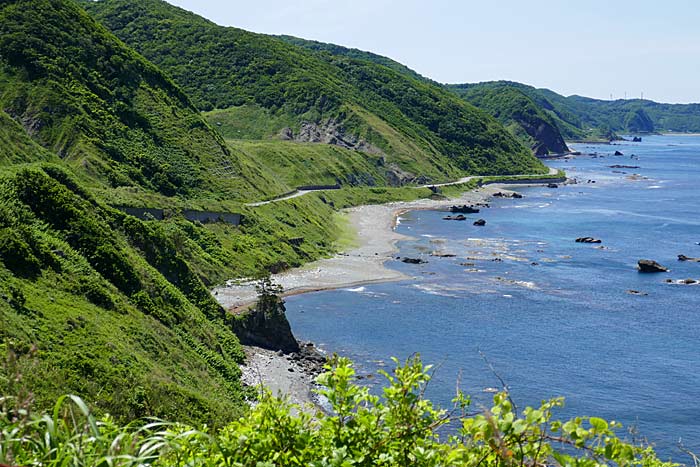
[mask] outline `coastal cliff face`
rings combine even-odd
[[[535,124],[525,121],[520,121],[519,123],[534,141],[532,149],[536,156],[542,156],[550,154],[562,154],[568,152],[568,148],[561,134],[557,128],[545,121],[535,122]]]
[[[463,99],[489,113],[498,120],[515,136],[522,142],[531,148],[534,154],[538,156],[567,153],[568,149],[561,132],[552,116],[537,105],[529,96],[517,89],[503,85],[494,85],[492,86],[452,86],[452,90]]]
[[[233,330],[242,344],[256,346],[271,350],[293,353],[300,350],[299,344],[293,334],[285,313],[284,301],[276,295],[270,294],[265,294],[260,296],[255,306],[239,315],[233,322]]]

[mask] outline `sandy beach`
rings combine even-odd
[[[410,277],[385,267],[383,263],[392,258],[396,250],[395,243],[408,237],[395,232],[396,221],[401,213],[412,210],[435,209],[445,208],[455,204],[473,204],[487,202],[494,193],[506,190],[502,185],[490,185],[464,193],[460,197],[444,200],[433,200],[425,199],[408,202],[396,202],[379,205],[368,205],[351,208],[346,210],[351,226],[356,232],[356,247],[329,258],[316,261],[302,267],[271,276],[274,281],[283,287],[286,296],[306,292],[356,286],[364,284],[409,279]],[[212,292],[219,303],[225,308],[234,310],[248,305],[254,302],[256,298],[255,286],[251,283],[237,284],[230,280],[225,286],[215,288]]]
[[[385,267],[383,263],[395,257],[397,241],[411,238],[394,231],[401,213],[414,210],[426,210],[446,208],[453,205],[485,203],[497,192],[510,193],[509,189],[504,185],[493,184],[463,193],[460,197],[443,200],[422,199],[410,202],[396,202],[379,205],[368,205],[351,208],[345,211],[356,234],[355,247],[330,258],[319,260],[300,268],[293,269],[272,276],[273,280],[283,287],[285,296],[308,292],[356,286],[371,283],[405,280],[411,277]],[[262,385],[271,390],[273,394],[287,396],[294,403],[313,411],[314,397],[312,393],[313,378],[307,374],[287,356],[255,347],[246,347],[247,363],[242,367],[244,383],[251,385]],[[225,286],[215,288],[212,293],[221,305],[232,312],[242,309],[255,302],[257,296],[254,283],[237,284],[230,280]]]

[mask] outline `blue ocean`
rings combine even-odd
[[[663,456],[681,460],[678,442],[700,453],[700,286],[666,282],[700,278],[700,262],[678,261],[678,255],[700,258],[700,136],[646,136],[641,143],[622,142],[614,145],[574,145],[583,154],[572,159],[547,161],[550,166],[563,169],[579,183],[555,188],[539,187],[515,188],[523,199],[500,198],[465,222],[444,221],[445,212],[417,211],[404,214],[396,230],[413,238],[398,244],[397,256],[420,257],[429,262],[417,266],[390,260],[386,265],[414,277],[410,280],[295,296],[287,299],[288,317],[298,338],[313,341],[327,351],[350,357],[369,385],[382,383],[377,369],[392,367],[391,356],[404,359],[416,353],[437,369],[426,395],[443,407],[449,407],[458,381],[477,406],[487,406],[492,396],[488,389],[501,386],[492,369],[506,382],[518,406],[535,405],[550,397],[565,396],[565,407],[557,414],[561,419],[584,414],[618,420],[655,445]],[[636,268],[638,259],[652,259],[671,269],[668,273],[642,274]],[[588,236],[603,240],[600,244],[575,243],[575,238]],[[477,217],[487,220],[482,228],[471,224]]]

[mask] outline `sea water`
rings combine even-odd
[[[554,396],[565,396],[566,406],[556,414],[562,418],[581,415],[600,416],[633,426],[665,456],[682,460],[677,441],[696,452],[700,451],[700,285],[667,284],[666,279],[700,279],[700,263],[677,261],[677,254],[700,258],[700,136],[648,136],[640,143],[623,142],[613,145],[575,145],[583,154],[572,159],[547,161],[550,166],[563,169],[580,183],[556,188],[539,187],[517,188],[523,199],[493,199],[490,207],[462,222],[442,220],[446,212],[416,211],[404,214],[397,230],[413,238],[399,243],[397,256],[420,257],[429,262],[418,266],[390,260],[386,265],[414,277],[410,280],[288,297],[288,316],[296,336],[353,359],[364,382],[378,386],[382,381],[376,370],[392,368],[391,356],[405,359],[415,353],[437,368],[426,395],[442,407],[449,407],[457,385],[480,406],[489,406],[491,388],[500,388],[500,376],[521,408]],[[668,273],[642,274],[635,269],[638,259],[652,259],[671,269]],[[576,238],[588,236],[603,240],[601,244],[575,243]],[[471,225],[478,217],[488,221],[484,228]],[[454,257],[429,256],[434,252]]]

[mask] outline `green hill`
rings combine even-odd
[[[301,141],[315,141],[307,134],[322,134],[321,142],[353,142],[355,149],[367,149],[385,156],[385,164],[389,171],[396,165],[405,176],[405,180],[446,180],[468,173],[510,173],[543,170],[542,166],[496,121],[438,86],[403,74],[391,68],[365,60],[305,49],[277,38],[221,26],[159,0],[132,2],[124,0],[105,0],[98,2],[84,2],[85,7],[119,37],[164,70],[193,98],[195,105],[204,110],[220,109],[216,115],[229,114],[222,122],[233,122],[239,138],[276,137],[279,132]],[[237,122],[248,119],[251,114],[269,116],[262,131]],[[222,126],[221,132],[231,132]]]
[[[508,88],[524,93],[540,108],[553,118],[565,139],[570,140],[599,139],[613,139],[617,137],[616,133],[644,133],[670,131],[681,132],[700,132],[700,104],[667,104],[638,99],[606,101],[577,96],[566,97],[547,89],[539,89],[520,83],[504,81],[473,84],[450,85],[446,87],[461,93],[468,89],[472,93],[479,89]]]
[[[315,196],[255,209],[241,205],[242,200],[258,199],[290,189],[285,182],[238,149],[228,147],[221,136],[210,127],[179,88],[155,67],[98,24],[71,0],[16,0],[0,3],[0,262],[0,388],[4,394],[16,385],[29,390],[37,408],[48,408],[62,393],[77,393],[99,413],[108,412],[125,421],[145,416],[219,425],[243,411],[245,391],[238,380],[243,353],[231,328],[231,319],[209,294],[208,285],[230,278],[250,275],[273,265],[296,266],[330,252],[335,236],[331,208]],[[183,217],[183,209],[201,209],[242,213],[243,225],[190,222]],[[140,220],[112,207],[120,204],[164,208],[164,220]],[[303,245],[291,245],[289,238],[305,238]]]
[[[500,121],[514,134],[531,148],[536,155],[561,154],[568,151],[554,116],[550,114],[522,91],[513,87],[497,84],[490,86],[454,86],[450,88],[461,97],[476,106],[488,112]]]
[[[326,43],[285,35],[275,36],[288,43],[318,52],[324,52],[331,55],[347,57],[367,61],[387,67],[407,76],[423,81],[436,83],[428,78],[421,75],[410,68],[390,58],[370,52],[354,48],[350,48],[334,44]]]
[[[126,47],[75,5],[58,2],[39,2],[30,9],[22,2],[3,2],[0,44],[3,59],[0,65],[0,108],[23,126],[36,142],[58,155],[81,175],[82,180],[106,187],[137,186],[166,195],[186,194],[207,197],[224,193],[233,199],[256,193],[257,180],[248,180],[237,154],[231,152],[219,135],[209,127],[179,87],[145,59]],[[34,27],[39,19],[43,22],[40,29]],[[90,41],[82,40],[89,33]]]

